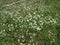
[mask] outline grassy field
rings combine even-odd
[[[0,0],[0,45],[60,45],[60,0]]]

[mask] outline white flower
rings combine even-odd
[[[54,21],[50,20],[51,23]]]
[[[33,36],[36,36],[36,33],[33,33]]]
[[[36,29],[40,31],[42,29],[38,27]]]
[[[31,15],[31,13],[28,14]]]
[[[20,20],[20,18],[17,18],[17,20]]]
[[[20,45],[23,45],[23,43],[20,43]]]
[[[14,26],[17,27],[17,25]]]
[[[8,30],[11,31],[11,29]]]
[[[32,38],[32,36],[29,37]]]
[[[30,10],[30,7],[27,8]]]
[[[33,19],[34,23],[35,25],[36,23],[35,19],[34,21]]]
[[[3,31],[5,32],[5,28]]]
[[[32,20],[32,18],[28,19],[31,20]]]
[[[29,20],[26,21],[29,22]]]
[[[36,16],[40,18],[42,16],[38,15]]]
[[[35,14],[36,14],[36,12],[32,13]]]
[[[17,20],[15,19],[13,18],[13,20]]]
[[[4,23],[3,26],[5,25]]]
[[[45,15],[41,14],[42,17]]]
[[[12,26],[13,26],[13,24],[9,24]]]
[[[53,41],[50,41],[51,44]]]
[[[29,43],[28,45],[30,45]]]
[[[24,38],[24,36],[20,36],[23,38]]]
[[[29,25],[32,25],[34,23],[29,23]]]
[[[20,40],[21,39],[18,39],[18,43]]]
[[[17,29],[16,31],[18,31]]]
[[[10,27],[10,24],[8,24],[8,27]]]
[[[57,23],[55,19],[53,19],[51,20],[55,23]]]
[[[55,42],[55,39],[53,39],[53,42]]]

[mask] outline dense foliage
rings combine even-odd
[[[60,45],[60,0],[0,0],[0,45]]]

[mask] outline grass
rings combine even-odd
[[[60,4],[59,6],[60,2],[59,0],[24,0],[26,1],[22,0],[19,0],[18,4],[17,2],[16,4],[14,0],[13,1],[9,0],[11,1],[6,0],[5,2],[5,0],[1,0],[0,3],[0,45],[60,45],[60,40],[59,42],[60,38],[60,12],[59,14],[60,10]]]

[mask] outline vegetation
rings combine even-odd
[[[0,0],[0,45],[60,45],[60,0]]]

